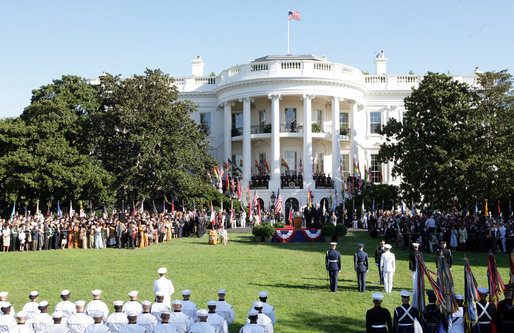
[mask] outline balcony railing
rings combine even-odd
[[[314,175],[313,178],[315,182],[315,187],[318,188],[333,188],[334,186],[334,182],[330,176],[327,177],[325,174],[321,174],[317,175]]]
[[[299,124],[283,123],[285,124],[280,124],[280,132],[283,133],[303,133],[303,124]]]
[[[290,171],[294,173],[295,174],[282,175],[281,178],[281,188],[285,189],[286,188],[293,189],[297,188],[302,189],[303,187],[303,176],[301,175],[296,175],[296,171]]]

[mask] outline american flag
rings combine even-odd
[[[289,11],[288,14],[288,20],[292,20],[292,19],[296,20],[301,21],[300,12],[296,11],[292,12],[293,11]]]
[[[282,197],[280,193],[280,190],[278,190],[278,194],[277,201],[275,207],[275,214],[281,214],[282,208],[282,203],[283,205],[282,198]]]

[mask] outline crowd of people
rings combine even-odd
[[[8,300],[8,292],[0,292],[0,332],[17,333],[53,333],[60,332],[83,333],[101,332],[124,333],[148,333],[152,332],[161,333],[228,333],[228,327],[235,321],[235,313],[233,308],[225,299],[227,291],[223,289],[217,291],[218,301],[212,300],[206,303],[206,309],[200,309],[191,299],[191,289],[182,290],[182,300],[176,299],[172,301],[171,297],[175,291],[173,284],[167,277],[167,269],[163,267],[157,271],[160,277],[154,282],[153,290],[156,300],[139,302],[138,297],[138,291],[132,291],[128,293],[128,301],[117,300],[113,302],[112,313],[109,308],[101,299],[102,291],[98,289],[92,291],[92,300],[88,302],[81,300],[71,302],[71,290],[63,290],[60,296],[62,300],[54,306],[54,313],[50,314],[50,304],[42,299],[37,290],[29,293],[29,301],[17,313]],[[241,333],[273,333],[273,327],[276,322],[276,317],[274,307],[267,303],[268,293],[262,290],[258,295],[258,299],[251,304],[245,324],[240,330]]]

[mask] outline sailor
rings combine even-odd
[[[394,332],[401,333],[414,333],[414,321],[419,318],[419,314],[417,308],[410,306],[409,303],[411,292],[404,290],[400,292],[402,302],[401,306],[395,308],[394,313],[394,324],[393,328]]]
[[[137,301],[138,295],[138,291],[132,291],[128,293],[128,294],[130,301],[126,302],[123,306],[122,311],[125,313],[129,311],[136,311],[139,315],[142,311],[142,305]]]
[[[40,312],[38,308],[39,307],[39,303],[38,302],[39,296],[38,291],[31,291],[31,292],[29,296],[30,301],[24,305],[22,311],[26,312],[27,317],[27,321],[30,321],[36,314]]]
[[[364,247],[364,244],[361,243],[357,244],[358,250],[354,255],[354,269],[357,273],[358,289],[359,292],[364,292],[366,288],[366,274],[369,269],[368,257],[367,253],[363,251]]]
[[[61,293],[60,298],[61,296],[62,301],[58,302],[55,307],[54,309],[54,313],[59,312],[63,313],[62,314],[61,322],[66,325],[67,318],[76,312],[76,307],[74,303],[70,301],[70,291],[66,289],[67,290],[62,290]]]
[[[204,309],[201,309],[197,311],[198,322],[194,323],[190,328],[189,333],[216,333],[214,327],[207,322],[208,315],[208,311]]]
[[[452,255],[451,250],[446,248],[447,246],[447,242],[445,241],[441,241],[440,243],[440,247],[437,252],[436,261],[436,267],[440,266],[439,265],[440,259],[441,256],[445,258],[447,262],[449,268],[451,268],[453,263],[453,259]]]
[[[15,328],[13,329],[13,333],[32,333],[33,331],[31,327],[26,322],[26,315],[27,315],[25,311],[20,311],[14,316],[16,316],[17,324]]]
[[[166,278],[166,275],[168,271],[166,267],[160,267],[157,272],[160,276],[160,278],[156,280],[155,280],[153,289],[154,293],[161,292],[162,292],[164,296],[163,303],[168,307],[168,311],[171,307],[171,296],[174,292],[174,287],[172,281]]]
[[[69,316],[66,324],[72,333],[83,333],[87,326],[94,323],[94,319],[84,313],[85,305],[85,301],[80,300],[80,301],[75,302],[76,308],[76,313]]]
[[[513,295],[513,289],[512,285],[506,285],[504,292],[505,297],[504,300],[500,301],[498,305],[498,332],[510,333],[514,332],[514,307],[512,295]]]
[[[267,303],[268,294],[266,291],[262,291],[258,293],[259,299],[262,302],[263,306],[262,313],[266,314],[272,320],[273,326],[276,322],[276,316],[274,307]]]
[[[53,323],[52,325],[48,326],[44,332],[47,333],[66,333],[70,332],[66,325],[63,321],[64,313],[60,311],[54,311],[54,312],[51,317],[52,317]]]
[[[378,268],[380,279],[380,283],[383,284],[384,284],[383,274],[382,272],[380,262],[381,264],[381,257],[382,255],[385,251],[385,240],[381,240],[380,243],[375,252],[375,263]]]
[[[109,327],[103,324],[103,312],[100,310],[96,310],[91,313],[92,318],[93,316],[94,323],[90,325],[85,329],[84,333],[109,333],[111,332],[109,328]]]
[[[393,278],[395,270],[395,255],[390,251],[392,247],[390,244],[384,244],[384,252],[381,256],[380,267],[384,282],[384,288],[386,293],[391,293],[393,285]]]
[[[340,253],[336,250],[337,244],[336,242],[330,242],[331,249],[326,252],[325,264],[329,274],[330,282],[330,292],[334,292],[337,291],[337,287],[338,273],[341,269],[341,260]]]
[[[434,333],[438,332],[441,323],[443,319],[442,313],[439,310],[436,304],[437,299],[435,294],[433,290],[426,291],[426,295],[427,293],[429,303],[426,306],[424,311],[421,315],[423,320],[424,326],[424,332],[430,333]]]
[[[162,291],[158,291],[156,294],[156,302],[154,302],[151,306],[150,312],[159,322],[160,318],[160,313],[165,310],[171,311],[169,307],[165,304],[163,302],[164,297],[164,293]]]
[[[2,311],[2,315],[0,317],[0,332],[9,332],[13,331],[16,326],[16,320],[12,317],[10,313],[11,311],[11,304],[8,302],[4,302],[1,307],[0,310]]]
[[[47,301],[41,301],[38,308],[40,312],[40,313],[35,314],[30,321],[32,325],[35,332],[43,332],[45,331],[47,327],[51,326],[53,324],[53,320],[51,316],[47,313],[49,305]]]
[[[262,312],[263,307],[263,303],[259,301],[257,301],[253,303],[253,309],[257,310],[258,311],[258,315],[257,324],[264,328],[266,332],[267,333],[273,333],[274,329],[271,319],[266,315]],[[247,320],[247,324],[249,322],[248,318]]]
[[[264,328],[257,324],[258,316],[259,312],[254,309],[253,309],[248,312],[248,319],[245,324],[240,330],[239,333],[264,333],[266,332]]]
[[[137,312],[133,311],[131,311],[127,313],[127,315],[128,323],[122,327],[119,331],[119,333],[147,333],[147,331],[144,327],[137,324],[137,320],[138,316]]]
[[[391,332],[392,326],[391,314],[388,309],[382,308],[381,305],[384,295],[380,293],[373,293],[372,295],[374,307],[366,312],[366,333],[384,333]]]
[[[150,301],[146,300],[142,302],[142,313],[138,315],[137,322],[137,324],[145,328],[149,332],[151,332],[155,327],[161,319],[160,313],[162,313],[162,310],[161,312],[157,314],[151,313],[151,307],[152,305]],[[163,310],[169,310],[167,307]]]
[[[175,327],[178,333],[185,333],[190,327],[194,322],[192,318],[191,318],[181,311],[182,307],[182,301],[177,299],[172,302],[173,310],[170,315],[168,320],[169,324]],[[162,317],[162,312],[161,315]]]
[[[228,327],[227,322],[221,314],[216,313],[217,303],[216,301],[212,300],[207,302],[208,308],[208,315],[207,322],[212,325],[215,329],[216,333],[228,333]]]
[[[486,288],[482,287],[477,287],[480,297],[480,301],[476,303],[477,314],[479,327],[481,333],[492,333],[492,322],[497,320],[497,310],[494,304],[487,301],[487,295],[490,291]]]
[[[217,291],[218,295],[218,300],[216,303],[216,313],[220,314],[227,322],[227,325],[230,325],[235,319],[235,313],[233,308],[231,304],[227,303],[225,300],[226,291],[225,289],[221,289]]]
[[[1,308],[3,304],[8,303],[10,304],[7,300],[8,294],[8,292],[3,291],[1,292],[0,293],[0,308]],[[11,303],[11,308],[10,314],[14,319],[15,315],[15,311],[14,308]]]
[[[196,322],[196,318],[197,320],[196,314],[198,310],[197,305],[193,302],[190,299],[191,294],[191,290],[187,289],[186,289],[182,291],[183,300],[181,302],[181,311]]]
[[[458,307],[458,310],[452,314],[449,315],[448,322],[448,333],[465,333],[464,322],[464,309],[462,305],[463,305],[464,297],[463,295],[457,294],[455,296]]]
[[[92,317],[92,313],[97,311],[101,311],[103,315],[102,318],[106,319],[107,318],[109,314],[109,310],[106,304],[102,301],[100,299],[102,292],[101,290],[97,289],[96,289],[91,292],[93,297],[93,300],[88,303],[85,309],[85,313],[90,316]]]
[[[106,320],[106,324],[113,333],[117,333],[121,327],[128,323],[128,320],[126,315],[122,310],[124,306],[123,301],[119,300],[113,302],[114,310],[114,312],[108,316]]]
[[[161,314],[161,322],[154,328],[153,333],[176,333],[178,332],[175,326],[173,326],[169,321],[171,312],[167,310],[164,310]]]

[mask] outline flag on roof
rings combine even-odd
[[[296,20],[301,21],[301,19],[300,12],[298,11],[288,11],[288,20],[294,20],[292,19]]]

